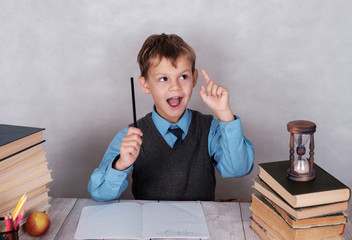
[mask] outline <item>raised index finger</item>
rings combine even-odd
[[[209,76],[205,70],[203,69],[202,68],[201,72],[205,80],[206,84],[208,84],[211,80]]]

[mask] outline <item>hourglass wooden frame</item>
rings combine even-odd
[[[316,127],[315,123],[309,121],[301,120],[295,120],[297,121],[292,121],[287,124],[287,129],[290,133],[290,148],[289,153],[290,165],[288,171],[288,178],[291,180],[301,182],[311,181],[315,178],[314,161],[314,132],[316,131]],[[309,142],[309,156],[308,160],[309,164],[309,172],[305,173],[300,173],[296,172],[294,168],[295,159],[295,151],[297,155],[299,150],[297,146],[296,152],[293,146],[295,146],[294,139],[294,134],[310,135]]]

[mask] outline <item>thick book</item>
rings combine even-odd
[[[286,212],[274,203],[269,200],[268,201],[275,209],[286,222],[293,228],[303,228],[319,226],[337,225],[342,224],[346,224],[347,222],[347,217],[345,213],[343,212],[339,212],[331,214],[315,217],[303,219],[296,219],[291,216]]]
[[[15,166],[19,166],[29,158],[43,151],[42,148],[42,144],[37,144],[39,145],[36,145],[27,149],[26,151],[22,151],[19,153],[11,156],[2,161],[0,161],[0,174],[2,174]]]
[[[52,181],[51,174],[51,170],[47,170],[36,176],[34,176],[34,177],[23,182],[22,183],[12,187],[12,186],[4,188],[5,189],[0,191],[0,203],[8,201],[11,199],[18,197],[23,195],[23,193],[31,191]],[[1,186],[0,186],[1,189],[3,187]]]
[[[3,124],[0,124],[0,162],[7,158],[11,157],[11,156],[27,149],[37,144],[44,142],[44,138],[43,134],[44,128],[29,127]]]
[[[26,180],[31,178],[32,176],[36,176],[40,173],[45,171],[49,168],[47,166],[48,162],[46,160],[45,154],[42,150],[42,152],[35,155],[29,158],[25,161],[23,162],[19,165],[14,165],[13,167],[2,173],[0,173],[0,189],[7,186],[13,186],[17,184],[15,183],[21,183]]]
[[[263,226],[257,222],[251,217],[250,220],[251,218],[250,224],[250,228],[261,238],[259,239],[266,240],[280,240],[281,236],[274,236]]]
[[[316,177],[312,181],[304,182],[296,182],[287,178],[287,170],[289,167],[289,161],[279,161],[275,162],[259,163],[259,177],[269,186],[294,208],[312,206],[346,201],[350,199],[350,190],[347,186],[316,164],[314,166]]]
[[[315,217],[334,213],[338,212],[342,212],[347,210],[349,206],[349,201],[338,202],[334,203],[327,204],[308,207],[296,208],[291,207],[286,201],[282,198],[258,177],[253,179],[254,183],[253,188],[262,194],[268,199],[276,204],[281,208],[287,212],[288,214],[297,219],[302,219]]]
[[[286,222],[293,228],[304,228],[311,227],[326,226],[331,225],[346,224],[347,222],[347,218],[345,213],[343,212],[339,212],[316,217],[301,219],[297,219],[289,215],[288,213],[273,202],[266,198],[265,197],[265,196],[260,193],[256,193],[252,194],[252,199],[259,198],[265,198],[267,201]]]
[[[26,201],[24,205],[24,209],[27,216],[28,211],[37,205],[43,202],[43,201],[47,201],[51,198],[48,195],[48,193],[49,189],[45,189],[47,190],[43,192],[33,197],[32,197]],[[13,207],[9,210],[1,212],[0,213],[2,215],[6,214],[4,213],[12,212],[14,211],[16,206],[14,207]]]
[[[20,195],[19,195],[14,198],[10,199],[7,201],[2,202],[2,203],[0,206],[0,213],[13,212],[13,210],[17,205],[20,199],[23,195],[24,194]],[[49,192],[49,189],[45,186],[47,185],[43,185],[39,187],[30,191],[26,192],[27,194],[27,201],[36,197],[46,192]]]
[[[0,194],[7,191],[23,185],[31,181],[41,177],[41,176],[51,172],[51,170],[49,170],[47,166],[48,162],[44,161],[45,162],[40,162],[35,165],[30,167],[26,173],[23,173],[23,177],[13,178],[8,179],[8,183],[6,184],[1,181],[0,182]],[[39,187],[41,185],[39,185],[35,187]],[[27,191],[22,191],[25,192]]]
[[[287,223],[266,200],[263,196],[254,196],[250,208],[252,212],[252,216],[253,220],[259,223],[262,222],[267,224],[266,229],[270,229],[272,236],[278,235],[282,236],[282,239],[290,240],[303,239],[317,239],[336,236],[344,233],[345,224],[337,224],[325,226],[315,226],[303,228],[294,228],[290,227]]]
[[[272,227],[268,225],[268,224],[258,217],[257,216],[255,221],[251,216],[251,223],[250,228],[263,240],[286,240],[281,234],[276,231],[272,229]],[[323,238],[320,238],[320,240],[345,240],[345,238],[341,235],[335,235],[335,236]]]
[[[139,239],[162,238],[192,238],[197,239],[210,237],[202,206],[200,202],[154,202],[141,204],[134,202],[120,202],[115,203],[84,207],[82,211],[75,235],[74,239]]]

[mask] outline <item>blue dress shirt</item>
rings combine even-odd
[[[219,121],[214,117],[211,123],[208,139],[208,148],[209,154],[215,161],[215,167],[223,178],[234,177],[241,177],[246,175],[253,169],[254,148],[251,142],[243,136],[240,118],[236,117],[236,120],[228,122]],[[88,184],[88,191],[93,199],[97,201],[107,201],[119,198],[126,189],[128,185],[128,175],[133,169],[133,165],[123,171],[116,170],[112,167],[112,163],[119,154],[121,143],[127,132],[128,128],[127,126],[113,138],[98,168],[95,169]],[[185,113],[177,123],[170,123],[157,114],[154,109],[152,113],[152,119],[156,127],[169,145],[172,147],[177,138],[167,129],[171,128],[179,127],[184,131],[182,139],[187,135],[192,116],[192,112],[187,108]]]

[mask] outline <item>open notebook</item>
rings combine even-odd
[[[83,208],[74,239],[139,239],[162,238],[200,238],[205,239],[210,237],[202,206],[199,202],[155,202],[143,204],[132,202],[122,202],[95,206],[88,206]]]

